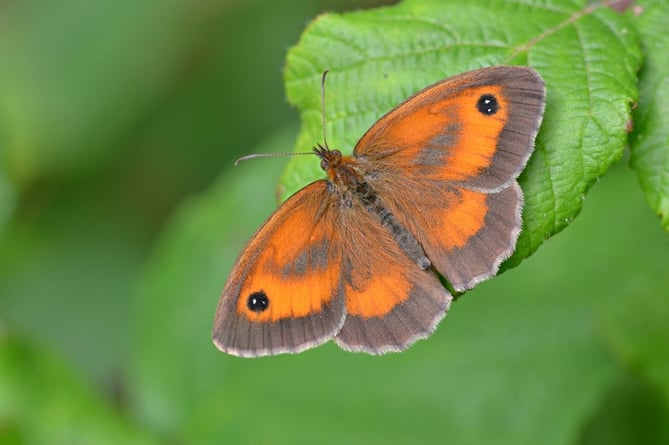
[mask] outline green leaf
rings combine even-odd
[[[153,438],[143,433],[116,413],[57,360],[43,351],[0,333],[0,441],[10,436],[15,442],[24,445],[42,445],[55,444],[85,445],[92,444],[100,445],[111,444],[146,445],[158,443]]]
[[[662,226],[669,232],[669,103],[667,99],[669,92],[669,35],[667,31],[667,19],[669,15],[669,3],[661,1],[641,1],[635,10],[634,23],[640,34],[645,56],[645,61],[640,76],[640,97],[638,106],[634,113],[634,131],[630,142],[632,151],[631,164],[637,171],[640,184],[653,211],[660,216]]]
[[[297,151],[304,151],[321,140],[320,80],[323,70],[329,69],[327,89],[327,129],[330,146],[350,153],[357,139],[383,114],[414,92],[445,77],[483,66],[510,64],[531,65],[544,77],[547,88],[546,112],[534,154],[520,181],[525,193],[524,229],[509,265],[515,265],[536,250],[547,238],[563,229],[579,213],[586,191],[622,154],[626,143],[631,104],[637,100],[636,73],[641,61],[637,37],[626,17],[599,3],[590,5],[583,1],[520,2],[475,0],[470,2],[434,0],[407,0],[393,7],[343,14],[325,14],[314,21],[288,55],[285,76],[288,99],[300,110],[303,126],[297,142]],[[284,197],[322,175],[313,159],[292,159],[282,179]]]

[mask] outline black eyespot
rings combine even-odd
[[[261,290],[252,293],[248,298],[247,302],[247,306],[251,311],[259,313],[266,311],[269,305],[269,299],[265,293],[265,292]]]
[[[478,111],[487,116],[494,115],[499,109],[499,104],[495,96],[491,94],[483,94],[479,99],[476,106],[477,106]]]

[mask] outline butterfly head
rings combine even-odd
[[[336,169],[340,165],[342,161],[342,153],[338,150],[331,150],[329,147],[319,144],[314,147],[314,152],[321,160],[321,167],[324,171],[329,173],[332,169]]]

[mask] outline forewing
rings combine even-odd
[[[500,189],[516,178],[524,167],[534,147],[534,141],[543,114],[545,90],[543,80],[533,69],[526,67],[491,67],[457,75],[428,87],[409,98],[375,123],[359,141],[353,151],[362,163],[366,163],[374,169],[394,173],[404,178],[431,179],[462,184],[469,188],[487,191]]]
[[[240,356],[257,356],[299,352],[327,341],[340,331],[345,317],[344,297],[342,286],[341,237],[337,230],[335,203],[328,194],[326,181],[317,181],[302,189],[282,204],[254,235],[233,267],[222,293],[216,312],[212,336],[217,347],[223,351]]]

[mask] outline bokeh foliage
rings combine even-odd
[[[410,0],[388,8],[323,16],[310,24],[288,56],[308,20],[328,8],[349,9],[372,4],[315,2],[146,0],[39,2],[0,2],[0,444],[211,443],[435,443],[661,444],[669,442],[669,243],[666,231],[668,122],[663,97],[669,75],[664,34],[669,7],[666,1],[637,2],[622,13],[576,1],[527,2]],[[259,160],[232,167],[235,157],[251,152],[305,150],[320,139],[319,80],[322,69],[333,70],[327,83],[329,144],[347,150],[375,119],[413,91],[457,71],[500,63],[530,64],[541,72],[548,84],[547,112],[535,155],[521,181],[527,194],[526,231],[514,263],[525,262],[459,298],[435,334],[404,353],[378,357],[343,353],[332,344],[298,355],[245,361],[219,353],[209,341],[215,302],[239,249],[276,204],[276,185],[282,197],[319,175],[315,160],[295,157],[285,170],[280,160]],[[280,79],[284,65],[287,96],[299,111],[290,111]],[[633,171],[627,166],[626,144],[630,144]]]

